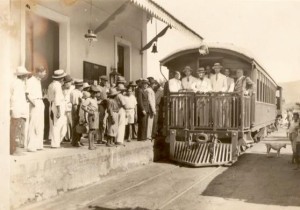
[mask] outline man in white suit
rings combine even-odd
[[[213,70],[214,68],[215,74],[211,76],[211,80],[212,90],[214,92],[226,92],[228,87],[227,84],[227,80],[226,76],[225,76],[221,73],[220,72],[222,68],[223,67],[219,64],[221,63],[215,63],[213,67],[212,66]]]
[[[183,89],[188,90],[192,90],[191,85],[198,80],[193,76],[192,75],[192,70],[190,66],[186,66],[183,70],[183,71],[185,75],[185,77],[183,77],[181,83],[182,81],[182,85]]]

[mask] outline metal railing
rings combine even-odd
[[[165,97],[166,113],[166,121],[168,128],[183,129],[211,129],[215,130],[226,129],[249,129],[251,124],[251,97],[239,95],[235,93],[211,93],[207,94],[188,92],[181,92],[177,93],[171,93]]]

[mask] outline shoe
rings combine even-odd
[[[96,150],[96,147],[91,147],[87,148],[90,150]]]
[[[124,140],[127,142],[131,142],[131,140],[127,139],[128,140]]]
[[[115,145],[124,145],[122,143],[118,142],[116,142]]]
[[[106,143],[106,146],[109,147],[113,147],[113,145],[109,143]]]
[[[82,145],[78,144],[72,144],[73,147],[80,147]]]
[[[79,145],[83,146],[85,145],[81,142],[79,142]]]
[[[28,149],[27,148],[27,152],[36,152],[38,150]]]
[[[105,142],[100,140],[99,141],[98,139],[97,144],[105,144]]]

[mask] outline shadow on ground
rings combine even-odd
[[[220,197],[228,199],[238,199],[250,203],[271,205],[290,206],[300,206],[300,171],[292,170],[296,167],[290,163],[291,155],[287,154],[283,154],[278,158],[273,155],[268,157],[264,154],[256,154],[248,153],[240,157],[238,162],[216,177],[207,187],[201,196],[207,196]]]

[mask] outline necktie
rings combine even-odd
[[[218,74],[216,74],[216,80],[218,80]]]
[[[189,77],[187,77],[187,82],[189,82]]]

